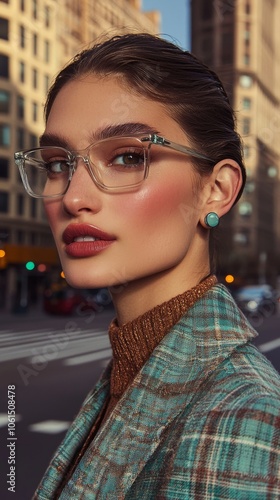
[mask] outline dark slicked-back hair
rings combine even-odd
[[[145,33],[133,33],[114,36],[85,50],[78,54],[74,58],[58,75],[49,91],[45,107],[45,115],[47,119],[54,101],[59,91],[66,83],[84,75],[93,74],[103,76],[118,76],[135,92],[148,98],[159,102],[166,107],[172,117],[183,129],[191,142],[191,146],[214,161],[197,160],[193,163],[201,175],[210,173],[214,165],[222,159],[230,158],[236,161],[241,167],[243,178],[243,185],[236,200],[240,198],[244,185],[246,176],[243,162],[241,141],[235,127],[235,117],[226,92],[218,76],[189,52],[181,49],[172,43],[156,36]]]

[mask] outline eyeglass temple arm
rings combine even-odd
[[[153,144],[165,146],[166,147],[189,155],[195,157],[203,159],[210,161],[214,161],[213,160],[205,155],[185,146],[183,146],[166,139],[163,137],[156,134],[152,134],[147,137],[143,138],[142,141],[151,141]]]

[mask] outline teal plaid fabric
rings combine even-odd
[[[131,500],[171,499],[198,500],[230,499],[241,500],[275,500],[280,498],[280,377],[270,364],[250,342],[257,335],[238,309],[227,290],[221,285],[216,285],[206,293],[172,329],[155,350],[89,447],[60,496],[62,500],[120,499]],[[109,393],[110,365],[94,390],[88,397],[52,461],[34,497],[41,500],[55,499],[55,491],[76,452],[80,447],[98,415]]]

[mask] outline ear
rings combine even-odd
[[[210,212],[215,212],[220,218],[228,212],[234,204],[242,185],[242,175],[240,167],[236,161],[229,159],[225,159],[216,164],[204,187],[206,191],[206,197],[204,205],[204,212],[201,216],[200,222],[203,227],[207,227],[204,220],[206,215]]]

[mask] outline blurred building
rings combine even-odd
[[[239,277],[256,282],[268,281],[274,283],[280,272],[280,192],[279,188],[280,170],[280,87],[279,83],[280,71],[280,0],[196,0],[191,2],[192,34],[192,52],[217,72],[224,84],[236,113],[238,130],[243,139],[245,163],[247,168],[248,180],[243,197],[233,211],[222,221],[226,237],[219,242],[222,249],[221,268],[224,272],[236,273]]]
[[[159,32],[159,12],[142,13],[140,0],[0,0],[0,193],[0,306],[25,308],[30,294],[36,294],[52,270],[59,267],[57,255],[40,200],[31,198],[25,193],[13,160],[13,152],[38,146],[38,138],[44,130],[43,107],[47,91],[53,78],[62,66],[76,53],[102,34],[112,30],[137,30],[155,33]]]

